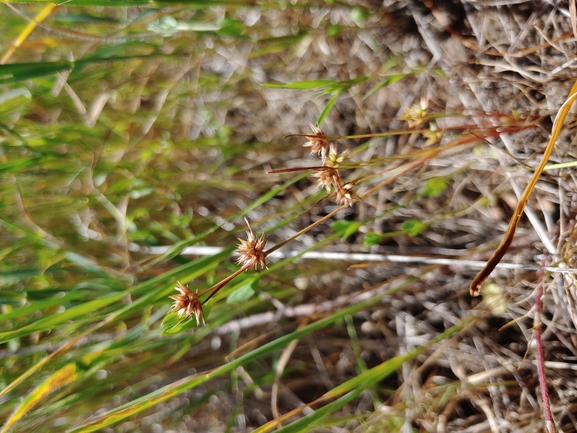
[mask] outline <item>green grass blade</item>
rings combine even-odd
[[[334,80],[327,80],[319,79],[317,80],[312,80],[296,82],[285,84],[266,84],[262,85],[267,88],[292,89],[303,90],[316,89],[314,88],[325,87],[334,84]]]
[[[318,401],[339,397],[336,400],[316,410],[312,413],[286,426],[276,430],[279,433],[292,433],[305,431],[331,414],[338,410],[358,396],[365,390],[378,385],[378,382],[384,379],[402,367],[403,364],[413,359],[433,345],[450,338],[455,335],[475,320],[476,316],[470,315],[460,322],[434,338],[427,344],[416,348],[401,356],[397,356],[378,365],[366,371],[336,387],[324,394]],[[273,420],[260,428],[256,429],[254,433],[264,433],[272,430],[277,426],[277,422]]]
[[[77,378],[77,372],[76,363],[70,363],[54,373],[40,385],[31,392],[22,402],[8,420],[7,420],[0,433],[5,433],[28,412],[50,394],[59,388],[73,381]]]
[[[328,114],[333,107],[341,93],[342,92],[335,92],[333,96],[330,99],[324,108],[316,122],[316,126],[320,126],[321,125]]]
[[[192,389],[206,382],[229,372],[247,363],[258,359],[274,351],[282,348],[292,341],[324,328],[351,314],[353,314],[379,302],[383,297],[401,290],[419,278],[413,277],[386,291],[374,297],[343,309],[325,318],[297,330],[287,335],[266,344],[242,356],[207,373],[188,377],[166,386],[156,391],[110,411],[95,419],[68,431],[69,433],[92,432],[114,424],[128,417],[138,413],[154,405],[171,398],[186,390]]]
[[[0,344],[4,343],[10,340],[28,335],[34,332],[46,331],[54,329],[65,322],[77,318],[90,316],[96,310],[122,299],[126,293],[119,293],[112,296],[85,302],[80,305],[68,309],[61,313],[48,316],[40,319],[35,322],[15,330],[0,333]]]
[[[90,64],[104,62],[114,62],[125,61],[133,59],[151,58],[151,55],[135,55],[131,56],[109,57],[108,58],[96,57],[86,58],[75,61],[34,62],[26,63],[19,63],[0,65],[0,84],[8,84],[49,75],[78,67],[82,67]],[[158,56],[161,54],[156,54],[153,56]]]
[[[90,317],[97,310],[119,301],[128,294],[137,295],[143,295],[128,305],[111,314],[108,320],[117,320],[137,310],[141,310],[161,298],[167,296],[174,290],[173,285],[177,278],[186,281],[201,275],[214,266],[220,261],[230,255],[232,247],[212,256],[205,257],[181,266],[123,292],[110,295],[94,300],[85,302],[80,305],[70,308],[58,314],[54,314],[40,319],[35,322],[15,330],[0,333],[0,344],[35,332],[54,329],[65,322],[71,320],[82,317]]]

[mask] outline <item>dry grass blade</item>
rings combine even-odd
[[[48,3],[36,16],[25,28],[22,32],[9,46],[7,51],[4,55],[0,60],[0,65],[5,64],[16,51],[26,40],[32,33],[36,29],[39,24],[57,12],[60,7],[61,6],[54,3]],[[13,7],[11,5],[7,4],[9,7]]]
[[[548,143],[541,160],[518,202],[508,226],[507,230],[500,243],[486,265],[476,276],[471,283],[470,290],[470,295],[474,297],[480,295],[483,284],[506,253],[512,243],[517,228],[528,200],[552,153],[566,117],[572,105],[577,98],[577,80],[571,90],[568,97],[560,109],[554,120],[551,137]]]

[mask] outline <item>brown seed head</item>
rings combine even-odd
[[[342,205],[353,206],[354,202],[360,200],[360,198],[353,189],[354,183],[350,182],[342,185],[338,188],[336,188],[336,198],[335,200],[337,204]]]
[[[257,269],[259,265],[263,268],[268,268],[266,264],[266,256],[263,251],[267,241],[264,231],[258,239],[245,217],[245,219],[248,227],[246,240],[238,239],[240,243],[238,244],[237,251],[240,255],[236,263],[242,266],[254,266],[255,270]]]
[[[183,316],[187,319],[193,316],[196,318],[197,325],[205,325],[205,319],[204,314],[197,290],[193,292],[186,286],[181,284],[180,282],[177,282],[177,286],[175,289],[180,293],[178,294],[169,296],[169,298],[174,300],[174,302],[171,311],[176,311],[179,318]]]
[[[335,168],[324,166],[326,167],[316,168],[315,170],[316,172],[312,175],[318,178],[317,184],[318,188],[326,188],[327,192],[331,192],[332,187],[336,189],[344,183],[338,172]]]
[[[305,134],[304,136],[308,138],[308,142],[303,145],[305,147],[311,147],[310,154],[318,153],[324,165],[326,160],[329,148],[329,141],[327,137],[321,129],[310,124],[313,134]]]

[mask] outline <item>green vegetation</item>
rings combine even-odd
[[[570,16],[555,7],[535,14],[523,4],[445,4],[444,8],[423,2],[233,1],[76,0],[60,5],[42,2],[2,3],[0,57],[0,432],[118,432],[483,431],[492,432],[575,431],[574,411],[575,294],[574,270],[575,220],[571,106],[575,97],[574,74],[566,54],[575,50]],[[469,285],[503,236],[525,184],[546,169],[533,191],[511,247],[479,299],[469,297]],[[553,149],[550,165],[536,166]],[[535,377],[549,384],[549,397]],[[175,292],[178,281],[191,290]],[[193,306],[184,313],[188,294]]]

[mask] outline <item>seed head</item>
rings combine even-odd
[[[259,265],[263,268],[268,268],[266,264],[266,256],[263,251],[267,241],[264,231],[258,239],[245,217],[245,220],[248,227],[247,234],[247,239],[245,240],[238,238],[239,242],[237,249],[238,254],[240,255],[236,263],[242,266],[254,266],[255,270],[257,269]]]
[[[345,183],[336,169],[325,165],[324,167],[316,168],[313,176],[317,177],[318,179],[317,183],[319,188],[325,188],[330,194],[333,188],[336,196],[335,200],[337,204],[352,206],[354,202],[360,200],[360,197],[353,191],[354,182]]]
[[[326,167],[336,168],[343,162],[346,157],[347,153],[347,151],[346,151],[339,155],[337,151],[337,147],[335,143],[331,143],[328,157],[325,163]]]
[[[305,147],[311,147],[310,153],[313,154],[318,153],[324,165],[327,158],[329,147],[329,141],[327,137],[321,129],[310,124],[313,134],[305,134],[304,136],[308,138],[308,142],[303,145]]]
[[[415,104],[410,107],[405,109],[405,113],[402,117],[404,121],[405,119],[408,123],[409,128],[413,128],[418,127],[424,123],[429,115],[428,99],[423,96],[419,104]]]
[[[193,292],[186,286],[177,281],[177,286],[175,289],[180,293],[178,294],[169,296],[169,298],[174,300],[171,311],[176,311],[179,318],[183,316],[187,319],[193,316],[196,318],[197,325],[200,325],[202,320],[202,325],[205,325],[205,319],[204,314],[197,290]]]
[[[354,183],[350,182],[345,184],[344,184],[335,189],[336,194],[336,198],[335,200],[337,204],[342,205],[353,206],[354,202],[360,200],[360,198],[353,189]]]
[[[440,130],[436,123],[432,122],[431,122],[429,126],[429,130],[423,133],[423,134],[427,139],[427,140],[424,145],[425,147],[436,143],[440,141],[443,135],[443,131]]]
[[[318,188],[324,188],[330,193],[332,188],[338,189],[337,188],[344,183],[338,172],[335,168],[324,166],[325,167],[316,168],[313,176],[318,178],[317,184]]]

